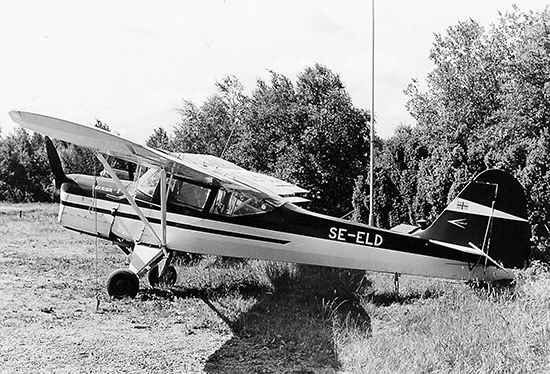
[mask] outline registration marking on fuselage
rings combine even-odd
[[[351,243],[378,247],[382,245],[383,241],[383,237],[379,234],[366,231],[362,231],[358,230],[354,232],[351,232],[346,228],[330,227],[328,236],[330,240],[334,240]]]

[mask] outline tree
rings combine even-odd
[[[368,159],[366,138],[368,137],[367,114],[353,107],[351,99],[339,77],[324,66],[317,64],[312,68],[307,68],[299,75],[296,86],[287,78],[272,71],[270,82],[259,81],[250,98],[243,93],[244,88],[235,77],[229,76],[217,84],[218,93],[210,97],[199,107],[186,100],[180,112],[183,121],[176,129],[174,137],[174,149],[181,151],[222,155],[227,159],[249,169],[275,176],[297,184],[311,191],[312,209],[328,214],[343,215],[351,210],[351,198],[356,176],[362,173]]]
[[[166,131],[163,127],[159,127],[154,130],[153,134],[149,136],[148,140],[146,141],[146,145],[153,148],[166,150],[168,151],[172,150],[173,145],[171,139]]]
[[[550,8],[537,12],[522,13],[516,8],[511,12],[500,16],[499,22],[486,30],[472,20],[450,27],[444,35],[437,35],[430,56],[436,66],[427,77],[427,90],[421,92],[418,82],[413,81],[406,91],[408,97],[407,108],[418,125],[404,136],[401,128],[392,138],[385,142],[378,161],[384,187],[380,189],[382,205],[390,202],[399,206],[399,202],[391,200],[396,188],[408,205],[415,209],[410,219],[421,216],[433,219],[475,174],[489,168],[504,169],[516,175],[523,184],[528,196],[530,220],[536,227],[539,252],[537,256],[543,256],[540,243],[549,242],[547,223],[550,217],[550,181],[545,164],[549,160],[550,96],[550,31]],[[361,198],[361,190],[355,194]]]
[[[247,98],[243,92],[244,88],[237,78],[233,76],[227,76],[222,81],[215,84],[219,92],[211,96],[199,107],[190,101],[184,99],[182,108],[178,110],[181,116],[182,122],[176,127],[173,140],[173,150],[179,152],[203,153],[218,156],[223,156],[230,161],[239,157],[233,149],[238,148],[236,144],[241,137],[242,123],[241,119],[246,107]]]
[[[375,164],[374,209],[375,225],[384,228],[390,228],[405,222],[413,223],[422,218],[426,218],[431,207],[426,207],[422,200],[417,199],[417,179],[420,167],[429,154],[428,150],[419,136],[418,128],[402,125],[396,129],[393,137],[385,141],[378,140],[376,144],[377,158]],[[353,201],[354,209],[354,219],[363,222],[368,222],[370,199],[369,175],[365,172],[356,182]]]
[[[249,110],[245,112],[243,120],[243,134],[247,134],[240,140],[238,152],[242,156],[237,160],[242,167],[273,175],[283,179],[290,179],[289,172],[294,169],[292,162],[296,157],[296,149],[294,140],[298,137],[299,132],[296,120],[297,103],[294,86],[289,79],[280,74],[270,71],[271,78],[269,83],[262,80],[257,80],[257,87],[253,90],[249,105]]]
[[[30,137],[29,133],[19,126],[13,133],[0,140],[0,200],[12,202],[21,202],[52,201],[53,197],[53,188],[51,174],[49,170],[47,156],[45,151],[44,140],[39,134],[34,134]]]
[[[352,209],[351,198],[357,176],[363,173],[368,164],[368,114],[353,107],[351,99],[339,77],[324,66],[317,64],[312,68],[307,68],[298,77],[296,92],[298,109],[296,123],[299,136],[296,140],[297,148],[297,169],[291,174],[305,188],[311,190],[312,209],[328,214],[344,215]]]

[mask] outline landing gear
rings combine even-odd
[[[152,287],[156,287],[158,285],[163,285],[169,287],[173,286],[177,280],[177,272],[174,266],[169,265],[166,270],[163,276],[159,278],[159,271],[158,266],[156,266],[150,270],[148,274],[148,278],[149,282]]]
[[[137,294],[139,290],[139,280],[136,274],[126,269],[120,269],[113,272],[109,277],[107,281],[107,288],[108,294],[112,297],[117,299],[121,299],[127,297],[134,298]]]

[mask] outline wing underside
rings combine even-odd
[[[162,168],[171,173],[200,182],[209,184],[216,183],[238,183],[250,188],[272,195],[277,195],[291,201],[308,201],[300,196],[308,191],[279,179],[248,171],[227,161],[210,155],[202,155],[182,153],[172,154],[141,145],[101,129],[87,126],[64,120],[38,114],[21,111],[10,111],[10,116],[14,122],[28,129],[50,137],[93,150],[97,152],[147,167]]]

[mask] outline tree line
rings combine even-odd
[[[533,257],[550,260],[548,248],[550,207],[550,7],[538,12],[523,12],[518,9],[500,15],[499,20],[486,29],[472,19],[448,28],[445,34],[437,35],[429,56],[435,65],[425,81],[427,89],[421,90],[419,82],[413,81],[405,91],[408,98],[407,109],[417,122],[416,126],[401,126],[390,139],[384,142],[377,156],[375,216],[379,219],[379,225],[389,227],[397,223],[425,218],[432,220],[476,174],[486,169],[495,168],[508,171],[520,181],[527,194],[529,220],[533,228]],[[354,200],[360,203],[364,199],[367,187],[364,178],[359,178]]]
[[[550,10],[523,12],[514,7],[486,29],[473,20],[462,21],[436,36],[429,56],[435,65],[425,80],[426,90],[414,79],[406,89],[407,109],[416,121],[415,125],[400,125],[389,139],[376,138],[375,169],[375,216],[377,226],[388,228],[400,223],[414,223],[421,219],[433,220],[464,186],[478,173],[489,168],[503,169],[515,175],[525,188],[528,198],[529,217],[534,233],[533,257],[549,260],[550,174]],[[170,151],[207,153],[222,157],[243,167],[290,181],[310,190],[311,210],[340,217],[353,211],[353,219],[367,222],[369,211],[368,179],[369,152],[368,147],[370,112],[355,107],[339,75],[319,63],[298,73],[296,82],[272,70],[268,80],[259,79],[251,94],[247,94],[236,76],[227,76],[215,84],[215,92],[200,105],[184,100],[178,110],[182,121],[169,131],[161,127],[154,129],[146,145]],[[42,138],[19,129],[0,140],[0,201],[50,201],[55,198]],[[57,143],[65,167],[70,171],[97,173],[100,168],[86,151],[64,143]],[[106,125],[97,120],[96,125],[108,129]]]

